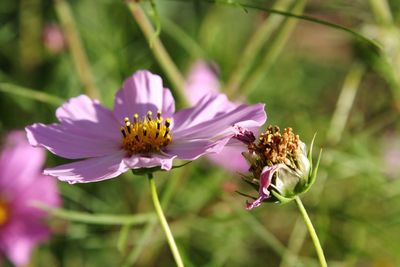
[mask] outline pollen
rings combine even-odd
[[[123,148],[131,155],[136,154],[154,152],[159,152],[161,148],[167,146],[172,140],[170,129],[171,119],[167,118],[164,120],[160,111],[159,110],[154,118],[152,111],[148,111],[146,115],[141,119],[136,112],[133,116],[133,121],[131,122],[128,117],[124,118],[124,126],[121,126],[120,130],[122,135]]]
[[[4,225],[7,221],[9,217],[9,212],[7,203],[0,195],[0,226]]]

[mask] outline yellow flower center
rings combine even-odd
[[[9,217],[9,212],[7,203],[1,196],[0,198],[0,226],[4,225],[5,224]]]
[[[124,120],[125,126],[121,127],[120,130],[122,134],[123,140],[123,147],[130,155],[140,153],[158,152],[162,148],[168,145],[172,140],[171,134],[169,128],[171,124],[171,120],[168,118],[166,118],[164,124],[160,111],[157,112],[157,117],[152,117],[152,112],[148,110],[147,116],[139,120],[139,116],[136,112],[133,116],[133,122],[131,122],[127,116]]]

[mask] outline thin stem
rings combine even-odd
[[[186,99],[183,91],[184,89],[184,80],[183,76],[180,72],[177,67],[172,60],[159,38],[155,31],[153,26],[142,9],[139,4],[134,1],[128,1],[127,4],[134,18],[135,19],[150,45],[150,47],[156,59],[165,72],[171,82],[172,83],[180,101],[185,105],[187,105]]]
[[[89,66],[88,59],[79,36],[71,10],[69,4],[64,0],[55,0],[55,8],[65,34],[68,45],[76,70],[76,72],[80,80],[84,87],[86,94],[93,98],[99,99],[100,95],[96,86],[91,70]]]
[[[158,196],[153,176],[152,174],[148,174],[148,177],[150,189],[154,206],[162,227],[164,231],[166,237],[172,253],[176,263],[178,267],[183,267],[184,265],[177,247],[173,236],[163,212]]]
[[[295,201],[303,218],[304,221],[314,245],[320,264],[321,267],[327,267],[327,263],[325,258],[324,253],[319,240],[316,232],[311,221],[305,208],[302,203],[301,199],[297,196],[296,195],[295,200]]]

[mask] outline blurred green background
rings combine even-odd
[[[197,59],[213,62],[218,66],[222,87],[233,99],[247,99],[249,103],[265,102],[269,123],[293,128],[307,145],[317,131],[316,148],[323,147],[323,156],[316,184],[303,198],[321,240],[330,267],[364,266],[385,267],[400,266],[400,30],[400,2],[395,0],[346,1],[342,0],[321,1],[315,0],[241,1],[256,8],[218,2],[157,0],[153,2],[142,1],[140,5],[154,25],[161,25],[160,38],[183,76]],[[176,87],[154,56],[148,42],[124,1],[6,0],[0,2],[0,131],[3,136],[11,129],[20,129],[35,122],[51,123],[55,121],[54,112],[60,102],[94,88],[98,89],[102,103],[111,108],[115,93],[125,78],[138,69],[148,69],[164,77],[164,84],[176,93]],[[211,164],[205,158],[168,173],[157,173],[156,179],[167,217],[187,266],[318,266],[313,246],[294,203],[283,205],[265,204],[251,212],[244,209],[245,199],[234,190],[252,193],[238,175]],[[90,224],[68,218],[68,211],[65,216],[49,215],[49,223],[54,233],[51,240],[35,250],[30,266],[175,266],[158,221],[135,225],[106,225]],[[71,185],[59,183],[64,209],[95,214],[139,214],[153,211],[146,178],[129,174],[100,183]],[[341,25],[377,42],[380,49],[350,33],[334,27],[265,12],[258,8],[271,8],[308,16]],[[66,162],[48,154],[47,167]]]

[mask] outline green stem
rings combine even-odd
[[[53,106],[60,106],[64,101],[64,100],[56,96],[47,93],[32,89],[23,87],[16,85],[13,84],[0,82],[0,92],[2,92],[14,95],[25,98],[31,99],[52,105]]]
[[[176,263],[178,267],[184,267],[184,265],[177,247],[173,236],[163,212],[158,196],[155,184],[153,175],[148,173],[148,177],[150,189],[154,206],[162,227],[164,231],[166,237],[172,253]]]
[[[84,87],[86,94],[91,97],[99,99],[100,95],[97,88],[95,84],[94,78],[90,69],[88,59],[79,36],[72,13],[71,9],[67,1],[63,0],[55,0],[55,8],[65,34],[69,49],[75,66],[76,72],[80,80]]]
[[[314,245],[320,264],[321,267],[327,267],[327,263],[325,258],[324,253],[319,240],[316,232],[311,221],[305,208],[301,200],[298,196],[295,196],[295,201],[303,218],[304,221]]]
[[[140,6],[136,1],[128,1],[127,4],[134,18],[135,19],[150,45],[150,47],[156,59],[165,72],[171,82],[172,83],[180,101],[185,105],[187,105],[186,99],[184,93],[184,84],[185,82],[183,76],[178,69],[172,60],[159,38],[153,26]]]

